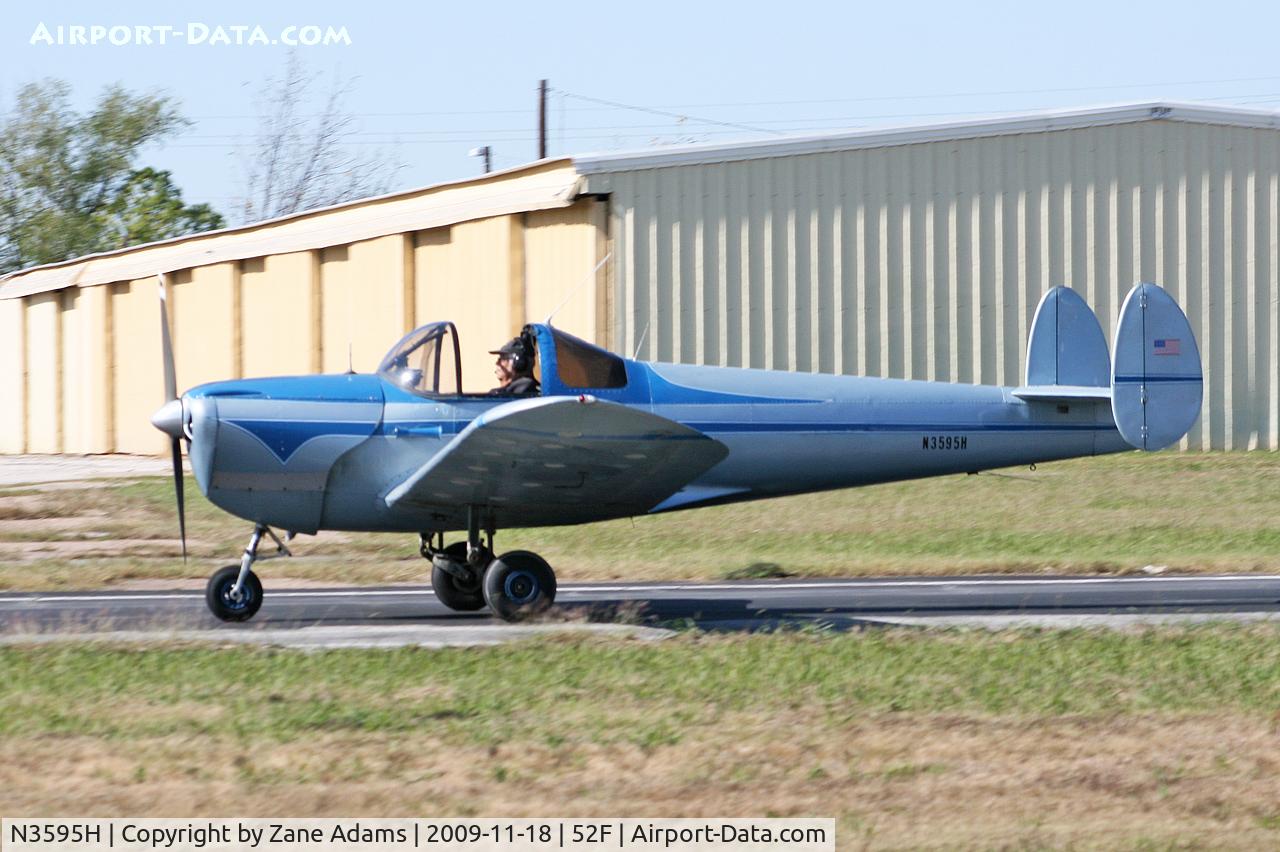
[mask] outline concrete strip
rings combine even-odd
[[[964,616],[858,616],[858,622],[888,626],[906,626],[930,628],[951,628],[962,627],[992,630],[1021,629],[1120,629],[1138,626],[1206,624],[1213,623],[1251,623],[1280,621],[1280,612],[1214,612],[1210,613],[1159,613],[1053,614],[1037,614],[1033,615],[1011,614]]]
[[[53,482],[69,482],[105,478],[131,478],[172,474],[171,460],[145,456],[117,455],[22,455],[18,456],[0,456],[0,487]]]
[[[0,635],[0,645],[37,645],[75,643],[145,644],[183,643],[256,645],[309,650],[418,647],[430,648],[480,646],[561,635],[584,635],[632,638],[651,641],[663,639],[675,634],[668,630],[630,625],[584,623],[554,623],[556,624],[448,626],[422,625],[385,627],[376,626],[321,626],[292,629],[114,631],[75,633],[37,633]]]

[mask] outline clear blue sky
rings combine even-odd
[[[346,109],[359,117],[352,143],[407,163],[397,182],[407,188],[476,174],[480,164],[467,156],[471,147],[492,144],[501,168],[534,158],[535,82],[545,76],[554,90],[549,110],[552,154],[639,148],[676,141],[724,141],[773,135],[703,122],[708,120],[789,133],[939,120],[971,115],[1164,98],[1280,107],[1279,5],[1239,3],[816,3],[799,0],[767,4],[679,2],[503,3],[254,2],[223,0],[217,3],[6,3],[0,11],[0,107],[7,112],[17,86],[50,75],[72,83],[78,105],[86,105],[111,81],[136,90],[164,89],[178,97],[193,125],[179,137],[145,152],[146,164],[171,169],[188,199],[227,208],[240,191],[242,145],[255,126],[255,98],[265,78],[282,70],[287,46],[190,45],[172,38],[168,46],[30,44],[41,23],[55,36],[58,25],[258,26],[273,39],[291,24],[346,28],[351,45],[298,47],[300,57],[314,72],[356,78]],[[596,104],[568,93],[687,115],[684,120]]]

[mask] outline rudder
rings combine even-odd
[[[1156,284],[1140,283],[1132,288],[1121,308],[1115,342],[1111,377],[1113,414],[1119,432],[1128,443],[1142,450],[1158,450],[1175,442],[1185,435],[1199,416],[1203,389],[1203,376],[1197,343],[1185,314],[1169,294]]]

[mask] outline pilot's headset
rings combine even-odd
[[[536,360],[535,350],[531,336],[527,330],[522,330],[519,336],[512,341],[514,345],[511,358],[513,371],[518,374],[531,374]]]

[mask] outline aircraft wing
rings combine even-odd
[[[493,408],[471,422],[456,439],[384,496],[388,507],[489,506],[523,525],[570,522],[646,512],[710,469],[729,454],[726,445],[682,424],[631,407],[587,397],[545,397],[515,401]]]

